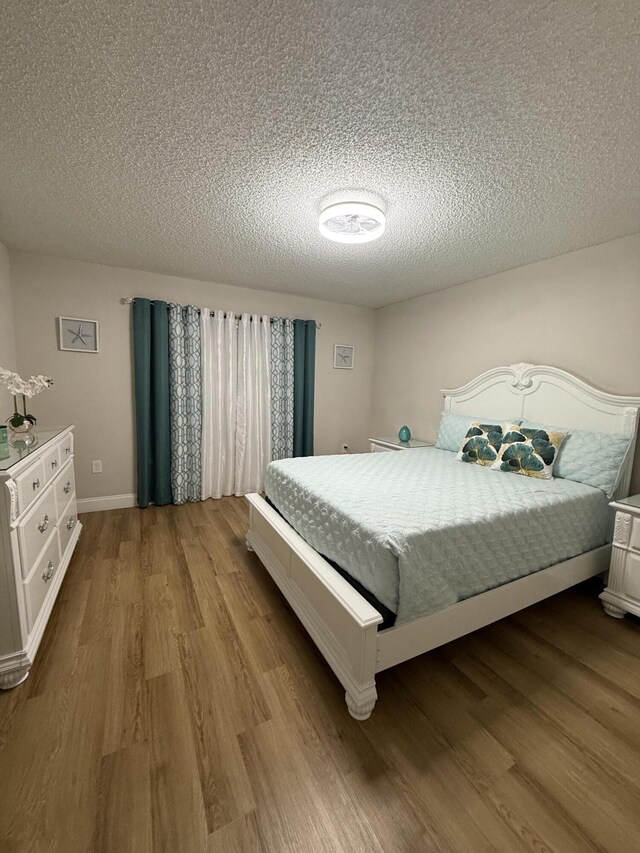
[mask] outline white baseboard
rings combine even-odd
[[[82,499],[77,499],[77,508],[78,514],[133,507],[137,505],[135,494],[123,494],[121,495],[114,495]]]

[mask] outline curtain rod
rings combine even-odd
[[[119,300],[121,305],[133,304],[136,299],[132,298],[124,297]],[[240,320],[240,315],[243,313],[249,313],[247,312],[233,312],[236,314],[236,318]],[[322,325],[321,322],[316,321],[315,324],[317,329],[320,329]],[[213,315],[215,313],[212,311],[210,311],[210,315]],[[228,312],[225,311],[225,317]]]

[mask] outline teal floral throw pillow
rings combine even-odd
[[[490,467],[497,461],[503,438],[503,426],[499,424],[472,422],[469,426],[468,430],[456,457],[459,461]]]
[[[503,435],[500,450],[496,460],[492,465],[492,469],[519,474],[539,479],[551,479],[553,475],[553,468],[559,450],[567,434],[559,431],[534,428],[526,428],[513,424],[504,424],[503,429]]]

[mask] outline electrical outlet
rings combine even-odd
[[[350,450],[348,444],[344,443],[342,445],[342,453],[345,454],[349,454],[350,452]]]
[[[102,465],[102,460],[92,460],[92,473],[95,474],[99,474],[103,472]]]

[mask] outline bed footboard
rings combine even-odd
[[[375,675],[377,660],[377,627],[382,621],[382,616],[358,593],[279,516],[259,494],[251,494],[246,496],[250,506],[250,525],[247,537],[247,547],[255,552],[320,650],[346,691],[346,700],[349,712],[355,719],[364,720],[372,713],[377,697]]]

